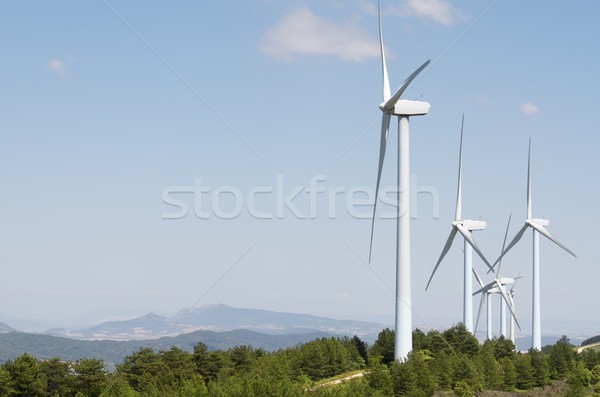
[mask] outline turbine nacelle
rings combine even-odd
[[[420,101],[416,100],[408,100],[400,99],[394,104],[393,108],[389,109],[386,106],[387,102],[382,102],[379,106],[380,110],[386,113],[392,114],[398,116],[415,116],[426,115],[431,107],[431,105],[427,102]]]
[[[484,221],[474,220],[461,220],[453,222],[453,225],[460,223],[461,224],[468,230],[471,231],[475,231],[484,230],[488,224]]]
[[[526,220],[526,223],[531,225],[532,224],[536,224],[536,225],[544,227],[549,225],[550,223],[551,222],[547,219],[540,219],[534,218],[536,219],[530,219]]]

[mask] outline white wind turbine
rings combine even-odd
[[[484,230],[486,226],[485,221],[473,220],[463,220],[462,215],[462,150],[464,119],[463,114],[461,126],[461,133],[459,157],[457,200],[455,214],[455,219],[452,225],[452,229],[440,256],[434,268],[426,287],[427,290],[440,264],[447,253],[450,249],[455,236],[459,233],[463,236],[464,242],[464,278],[463,311],[463,323],[470,332],[473,332],[473,311],[472,294],[473,290],[472,285],[472,250],[475,250],[488,267],[493,269],[473,239],[472,231],[480,230]]]
[[[410,175],[409,166],[409,117],[427,114],[430,108],[430,103],[413,100],[401,100],[400,98],[408,86],[418,74],[430,63],[429,59],[405,80],[393,95],[391,95],[385,57],[381,24],[381,11],[378,3],[380,45],[383,77],[383,102],[378,106],[383,113],[379,161],[374,203],[369,256],[369,263],[371,258],[375,217],[378,194],[389,131],[390,120],[393,114],[398,117],[398,128],[399,132],[398,147],[398,198],[397,221],[396,270],[396,302],[395,325],[395,351],[394,356],[396,360],[405,359],[412,348],[412,316],[411,293],[410,226],[409,201],[410,197],[409,182]]]
[[[531,183],[531,139],[529,140],[528,163],[527,188],[527,218],[523,226],[515,236],[511,242],[501,254],[494,264],[494,267],[502,258],[521,238],[527,229],[531,226],[533,233],[533,259],[532,320],[532,347],[541,351],[541,326],[540,307],[539,244],[539,234],[541,234],[575,257],[575,254],[552,236],[546,228],[550,222],[545,219],[532,218]]]
[[[472,295],[482,293],[475,328],[475,333],[477,329],[483,305],[484,300],[487,300],[487,339],[492,339],[492,294],[504,294],[505,289],[500,288],[513,283],[513,286],[508,293],[510,303],[504,299],[500,299],[500,334],[505,337],[507,336],[506,329],[507,322],[506,319],[506,306],[511,307],[511,337],[514,343],[514,323],[516,319],[515,315],[516,311],[513,298],[514,294],[514,285],[521,276],[514,278],[500,276],[501,264],[502,261],[499,262],[494,281],[484,286],[482,280],[474,270],[473,271],[478,282],[482,288]],[[505,248],[512,214],[509,216],[502,247],[501,254]]]

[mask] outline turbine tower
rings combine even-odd
[[[380,5],[378,5],[380,45],[383,77],[383,102],[378,106],[383,113],[382,119],[381,138],[378,171],[375,194],[369,256],[369,264],[371,258],[375,217],[378,194],[389,131],[390,120],[393,114],[398,117],[398,128],[399,132],[398,147],[398,194],[397,223],[396,268],[395,352],[394,356],[396,360],[405,359],[412,348],[412,321],[411,288],[410,226],[410,193],[409,186],[410,182],[409,159],[409,117],[427,114],[430,108],[430,104],[422,101],[403,100],[399,99],[408,86],[419,73],[430,63],[429,59],[405,80],[393,95],[391,95],[384,50],[381,22],[381,14]]]
[[[473,304],[472,295],[473,291],[472,284],[472,250],[475,250],[488,267],[493,269],[475,242],[472,235],[472,231],[480,230],[484,230],[486,226],[485,221],[473,220],[463,220],[462,215],[462,152],[464,117],[463,113],[461,126],[461,134],[459,156],[458,178],[457,199],[455,214],[455,219],[452,225],[452,229],[440,256],[434,268],[426,287],[427,290],[440,264],[447,253],[450,249],[453,241],[457,233],[462,234],[464,241],[464,278],[463,301],[463,323],[468,330],[473,334]]]
[[[527,217],[523,226],[493,265],[494,267],[502,258],[521,238],[527,229],[531,227],[533,235],[533,286],[532,290],[533,294],[532,299],[532,346],[534,349],[541,350],[541,331],[540,284],[539,239],[539,235],[541,234],[576,258],[575,254],[552,236],[546,228],[550,222],[545,219],[532,218],[531,181],[531,139],[529,140],[528,163],[527,188]]]

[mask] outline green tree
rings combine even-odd
[[[178,397],[209,397],[208,390],[202,378],[199,374],[197,374],[189,378],[182,380],[178,387]]]
[[[5,366],[12,380],[13,396],[24,396],[31,397],[44,396],[46,392],[46,379],[37,360],[29,354],[25,353],[14,361],[6,363]]]
[[[423,350],[427,348],[426,344],[427,338],[426,334],[418,328],[413,331],[412,336],[413,351],[419,350]]]
[[[586,390],[590,384],[590,380],[591,376],[590,372],[585,366],[583,362],[577,362],[573,367],[570,372],[567,380],[568,388],[566,393],[566,397],[584,397]]]
[[[5,365],[0,366],[0,396],[7,396],[14,395],[15,391],[13,387],[13,383],[12,378],[10,373],[7,369]]]
[[[67,363],[63,362],[58,358],[52,358],[51,360],[40,362],[40,367],[41,371],[45,376],[47,383],[47,395],[52,396],[56,395],[63,396],[69,394],[72,390],[73,385],[72,378],[69,371],[71,366]]]
[[[444,337],[439,331],[435,330],[430,330],[427,334],[425,339],[423,342],[422,349],[426,349],[430,351],[435,357],[441,352],[448,353],[448,349],[451,349],[449,344]]]
[[[500,390],[503,382],[502,375],[502,369],[499,363],[495,359],[491,349],[485,349],[483,347],[479,355],[478,365],[480,369],[483,373],[485,388],[489,390]]]
[[[107,383],[108,377],[104,362],[99,359],[83,359],[78,361],[74,364],[73,368],[75,372],[75,386],[76,390],[89,397],[96,397],[100,395]]]
[[[105,389],[101,394],[100,397],[138,397],[140,396],[129,384],[125,379],[117,375],[117,377],[115,377],[110,381]]]
[[[512,359],[515,357],[515,346],[511,340],[507,339],[503,336],[498,337],[500,338],[495,338],[492,340],[487,340],[482,348],[486,349],[491,349],[493,353],[495,359],[498,361],[505,357]]]
[[[402,362],[394,361],[391,366],[391,373],[394,396],[398,397],[414,395],[417,390],[417,379],[412,365],[407,361]]]
[[[465,381],[462,380],[457,382],[455,386],[453,388],[454,393],[459,397],[472,397],[475,393],[472,387]]]
[[[175,388],[175,385],[186,379],[191,379],[196,373],[196,365],[191,354],[173,346],[170,350],[164,351],[160,351],[158,361],[162,361],[163,365],[168,369],[159,374],[159,383],[165,385],[169,385]]]
[[[377,390],[381,392],[385,395],[393,395],[392,378],[388,366],[382,363],[380,357],[371,360],[367,374],[365,376],[366,381],[372,389]]]
[[[389,364],[394,362],[395,336],[395,332],[387,327],[379,333],[377,339],[373,345],[370,350],[370,357],[382,357],[382,364]]]
[[[117,366],[117,372],[122,375],[135,390],[143,393],[150,394],[156,390],[156,386],[158,375],[167,372],[168,369],[164,361],[160,359],[159,355],[150,348],[142,348],[132,354],[124,358],[123,363]]]
[[[590,380],[591,384],[596,385],[596,384],[600,384],[600,364],[598,364],[591,370],[591,374]]]
[[[350,367],[348,353],[338,338],[320,338],[300,346],[299,351],[300,367],[303,373],[304,373],[314,380],[326,378],[347,371]]]
[[[442,350],[438,352],[430,366],[431,371],[434,376],[439,387],[445,390],[450,390],[452,386],[453,382],[456,365],[460,361],[454,353],[448,353]]]
[[[574,347],[566,336],[561,336],[563,337],[551,347],[549,360],[550,358],[551,376],[555,379],[562,379],[568,374],[573,367],[575,359],[575,353],[573,347]]]
[[[542,387],[550,384],[550,370],[549,359],[547,355],[536,349],[531,348],[528,352],[528,354],[531,360],[531,365],[533,369],[533,376],[534,386],[538,387]]]
[[[502,380],[503,378],[502,387],[502,391],[512,391],[516,389],[517,374],[516,370],[515,365],[511,359],[507,357],[502,357],[499,361],[502,371]]]
[[[469,357],[474,357],[478,352],[480,348],[480,345],[478,341],[467,329],[461,322],[459,324],[452,327],[443,332],[443,336],[455,352],[461,353]]]
[[[515,367],[517,375],[516,383],[516,387],[521,390],[528,390],[533,388],[535,384],[534,379],[534,370],[531,364],[531,356],[527,354],[517,354],[515,358]]]
[[[588,369],[591,370],[597,365],[600,364],[600,352],[590,348],[588,348],[581,353],[579,358],[583,361]]]
[[[205,344],[203,343],[199,343],[194,347],[193,358],[196,364],[197,370],[201,375],[205,382],[216,379],[218,374],[227,366],[227,359],[224,352],[218,351],[209,352]]]
[[[428,365],[432,358],[427,350],[423,350],[419,351],[414,351],[409,353],[408,364],[412,366],[416,379],[416,387],[426,396],[432,396],[436,388],[437,384],[435,376],[430,371]]]
[[[367,343],[362,341],[357,335],[354,335],[349,341],[350,345],[346,347],[350,350],[352,350],[350,346],[353,346],[357,353],[360,358],[360,360],[351,353],[351,357],[353,357],[353,361],[357,364],[357,367],[361,368],[369,363],[368,356],[368,348]]]

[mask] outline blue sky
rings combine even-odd
[[[368,0],[203,2],[107,2],[3,2],[0,16],[2,67],[0,106],[1,244],[0,321],[29,317],[47,324],[67,324],[150,311],[169,314],[183,308],[210,303],[348,318],[369,318],[393,322],[394,297],[394,220],[377,220],[372,267],[365,266],[371,221],[350,216],[345,206],[353,188],[374,188],[378,155],[381,89],[376,3]],[[524,219],[528,137],[533,137],[533,215],[551,219],[550,231],[579,255],[576,260],[547,241],[541,242],[543,331],[597,334],[600,323],[591,316],[600,297],[596,226],[599,197],[597,113],[600,61],[597,49],[599,4],[592,1],[530,3],[500,1],[384,0],[383,26],[392,90],[427,58],[433,62],[405,95],[432,103],[429,115],[411,120],[411,170],[417,187],[435,193],[418,195],[412,238],[414,323],[423,326],[446,326],[461,320],[461,249],[458,239],[427,293],[423,289],[449,232],[454,210],[460,117],[465,112],[463,215],[488,222],[488,229],[475,237],[489,258],[498,256],[508,215],[513,212],[512,236]],[[528,233],[505,261],[506,274],[523,275],[516,299],[524,334],[530,330],[531,237]],[[183,219],[163,219],[178,209],[160,199],[166,190],[200,184],[210,189],[202,204],[210,219],[195,217],[193,193],[173,194],[190,208]],[[394,187],[396,130],[393,126],[381,186]],[[286,207],[277,217],[277,183],[285,196],[301,188],[293,203],[307,219],[300,219]],[[242,198],[240,216],[222,220],[210,212],[213,198],[223,213],[236,214],[235,191]],[[274,215],[274,219],[255,219],[246,201],[255,188],[272,191],[254,194],[254,209]],[[317,176],[326,192],[317,194],[312,207],[306,189]],[[357,211],[369,215],[369,205]],[[337,213],[330,217],[331,200]],[[330,200],[332,189],[341,191]]]

